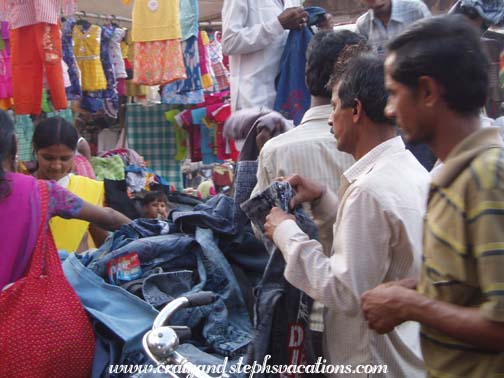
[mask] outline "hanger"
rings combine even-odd
[[[82,26],[84,29],[88,29],[91,25],[90,22],[85,19],[84,20],[80,14],[78,17],[78,20],[76,21],[76,25]],[[83,16],[86,17],[86,15],[87,15],[85,11],[82,11]]]
[[[121,26],[116,22],[118,21],[116,16],[114,15],[109,16],[113,19],[112,20],[111,25],[114,27],[118,28]]]

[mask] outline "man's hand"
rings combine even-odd
[[[325,190],[323,186],[313,181],[296,174],[295,174],[286,178],[282,178],[282,180],[287,182],[296,190],[296,194],[291,200],[289,206],[293,208],[302,203],[307,202],[312,202],[318,199],[323,195]]]
[[[391,331],[398,325],[410,319],[407,318],[407,311],[408,305],[412,303],[412,297],[420,295],[415,291],[407,288],[401,285],[386,283],[364,293],[361,298],[361,306],[368,324],[370,328],[381,334],[387,333]]]
[[[266,223],[264,224],[265,234],[270,240],[273,240],[273,235],[277,226],[287,219],[291,219],[295,221],[295,216],[288,214],[278,207],[273,207],[267,217],[266,215]]]
[[[292,7],[294,8],[289,8],[283,11],[278,17],[278,19],[282,26],[286,30],[291,30],[302,29],[307,26],[308,15],[306,11],[305,11],[303,7]]]

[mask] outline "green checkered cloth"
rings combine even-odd
[[[67,109],[45,113],[47,118],[55,117],[59,117],[63,118],[72,124],[74,124],[74,117],[73,113],[71,109],[71,105],[69,102]]]
[[[97,180],[102,181],[105,179],[112,180],[125,180],[125,168],[124,163],[122,159],[119,155],[115,155],[110,157],[105,158],[95,157],[91,157],[91,164],[95,173]]]
[[[31,117],[28,115],[17,115],[16,118],[15,128],[18,142],[18,157],[20,161],[29,161],[33,160],[32,145],[32,140],[34,129]]]
[[[137,151],[148,163],[148,167],[154,171],[170,184],[175,186],[177,190],[183,190],[181,170],[181,163],[175,159],[176,151],[176,144],[175,127],[166,120],[165,112],[172,108],[166,104],[159,104],[147,106],[135,104],[128,104],[127,111],[127,131],[129,147]]]

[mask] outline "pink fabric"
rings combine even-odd
[[[22,276],[29,260],[36,241],[40,219],[40,200],[37,187],[37,181],[32,177],[19,174],[11,174],[7,173],[6,178],[8,179],[11,192],[6,198],[0,199],[0,229],[2,233],[2,240],[0,244],[0,257],[2,262],[0,265],[0,290],[7,284],[16,280]]]
[[[74,172],[78,175],[87,177],[92,179],[96,179],[96,177],[93,169],[90,163],[87,159],[87,158],[81,155],[76,155],[74,158]]]
[[[7,49],[3,49],[0,54],[0,99],[7,99],[13,97],[13,86],[12,77],[11,60],[10,56],[7,51]]]
[[[41,23],[58,24],[59,22],[60,14],[67,15],[73,15],[77,9],[77,0],[0,0],[0,12],[2,19],[6,19],[11,25],[12,30],[25,26]]]
[[[121,96],[126,96],[126,79],[122,78],[118,78],[120,79],[117,79],[117,87],[118,95]]]
[[[41,217],[41,204],[37,180],[31,176],[15,173],[7,173],[6,178],[9,184],[10,194],[0,200],[0,229],[2,233],[0,245],[0,290],[9,283],[14,282],[23,276],[30,260],[37,239]],[[83,200],[62,187],[53,182],[47,182],[50,198],[47,218],[48,220],[53,216],[58,215],[67,219],[72,218],[79,214],[83,206]]]
[[[210,74],[210,63],[207,50],[203,42],[202,34],[201,30],[199,33],[198,44],[198,49],[199,53],[200,63],[201,76],[205,75]]]

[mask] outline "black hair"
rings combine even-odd
[[[418,89],[418,84],[420,76],[430,76],[443,87],[443,98],[449,108],[461,114],[474,116],[478,115],[486,100],[489,82],[488,72],[489,62],[480,42],[480,37],[476,28],[462,15],[449,15],[423,19],[414,24],[403,33],[390,42],[388,46],[389,54],[394,53],[395,59],[391,74],[392,78],[414,90]]]
[[[8,159],[15,160],[17,152],[17,147],[14,124],[9,115],[0,109],[0,199],[7,197],[10,193],[10,187],[5,175],[3,168],[3,162]]]
[[[35,128],[32,142],[34,151],[35,151],[55,145],[59,144],[64,145],[74,151],[76,150],[78,139],[78,133],[75,127],[68,121],[60,117],[51,117],[40,122]]]
[[[320,31],[314,35],[308,46],[306,54],[306,62],[305,73],[307,86],[311,95],[329,98],[331,97],[331,89],[326,86],[331,76],[335,64],[340,54],[345,47],[349,45],[354,45],[365,44],[365,39],[361,36],[348,30],[342,30],[340,31]]]
[[[341,78],[339,86],[338,93],[342,108],[354,107],[357,99],[361,102],[363,110],[368,118],[374,123],[394,125],[394,121],[384,115],[388,97],[385,87],[384,76],[384,64],[382,60],[376,56],[368,54],[364,54],[356,57],[350,61],[348,66]]]
[[[140,200],[141,205],[144,206],[156,201],[163,202],[167,204],[168,204],[168,199],[166,195],[163,191],[150,191],[146,193],[145,193],[141,199]]]

